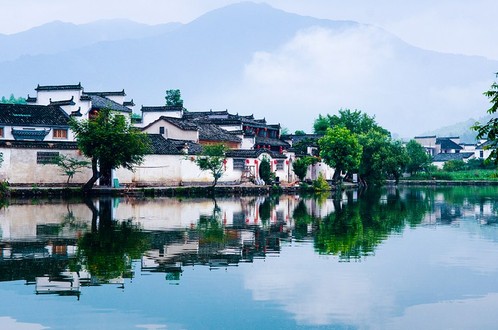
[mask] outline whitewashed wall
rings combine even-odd
[[[151,125],[142,131],[151,134],[159,134],[160,127],[165,127],[165,134],[162,135],[166,138],[182,140],[187,140],[195,142],[198,142],[199,138],[199,134],[197,130],[192,131],[188,130],[183,130],[176,126],[166,121],[161,120]]]
[[[0,179],[9,181],[11,183],[15,184],[30,183],[39,184],[58,183],[65,184],[67,180],[67,176],[62,172],[58,166],[51,164],[44,165],[42,164],[37,164],[37,152],[55,152],[77,158],[82,159],[77,150],[63,150],[41,149],[34,149],[0,148],[0,152],[2,152],[4,160],[0,167]],[[86,183],[92,174],[90,168],[84,168],[81,173],[76,173],[71,182],[72,183]]]

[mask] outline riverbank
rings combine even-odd
[[[148,197],[156,197],[163,196],[168,197],[223,196],[238,196],[278,194],[294,194],[312,192],[312,189],[304,189],[300,186],[296,184],[291,185],[269,186],[265,186],[249,184],[235,185],[218,185],[214,188],[206,185],[188,186],[151,186],[143,187],[123,186],[115,188],[103,187],[94,187],[86,196],[109,196],[116,197],[125,196]],[[65,187],[49,185],[40,186],[26,185],[16,185],[14,186],[9,186],[9,193],[11,197],[22,198],[51,197],[60,197],[64,198],[85,196],[80,186],[75,186]],[[498,186],[498,181],[475,180],[401,180],[396,184],[401,186]],[[341,189],[353,189],[358,188],[358,184],[344,183]],[[387,181],[386,185],[397,185],[392,181]],[[333,186],[330,190],[334,191],[338,188]]]
[[[110,196],[115,197],[126,196],[149,197],[164,196],[168,197],[183,196],[187,197],[198,196],[235,196],[258,195],[267,195],[272,193],[295,194],[306,190],[297,185],[266,186],[247,184],[241,185],[220,185],[213,187],[205,185],[191,186],[159,186],[137,187],[130,187],[124,186],[115,188],[105,187],[95,187],[88,193],[83,193],[80,186],[61,187],[48,185],[44,186],[24,186],[20,185],[14,186],[9,186],[9,193],[11,197],[23,198],[44,197],[67,197],[96,196]]]

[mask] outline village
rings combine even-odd
[[[151,138],[152,150],[145,158],[143,163],[134,167],[133,171],[122,168],[113,171],[113,187],[134,186],[138,187],[157,186],[208,185],[214,180],[208,171],[202,171],[194,161],[205,145],[224,144],[229,150],[223,165],[224,172],[218,184],[233,185],[248,183],[265,185],[259,176],[259,165],[263,159],[269,160],[272,170],[280,185],[294,185],[298,180],[292,166],[296,158],[303,156],[292,147],[299,141],[317,141],[322,136],[314,134],[282,134],[281,124],[270,124],[263,118],[256,118],[252,115],[233,114],[227,110],[189,111],[182,106],[173,105],[143,106],[137,111],[141,114],[133,116],[136,105],[133,100],[127,100],[125,90],[113,92],[85,91],[82,84],[73,85],[36,86],[36,96],[27,95],[26,104],[0,104],[0,150],[3,160],[0,170],[0,179],[14,185],[63,185],[67,180],[53,160],[61,155],[78,159],[85,159],[78,148],[74,133],[69,126],[70,117],[79,120],[92,118],[100,110],[105,108],[124,116]],[[432,158],[432,163],[441,169],[448,160],[485,159],[491,151],[485,148],[486,140],[476,144],[463,144],[458,137],[419,136],[414,138]],[[332,180],[334,169],[320,161],[309,166],[306,178],[315,181],[320,175],[327,180]],[[84,184],[91,176],[91,168],[86,168],[73,176],[72,184]],[[315,145],[311,142],[306,151],[312,155]]]

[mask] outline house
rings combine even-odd
[[[141,120],[137,123],[136,127],[146,127],[157,120],[157,119],[162,117],[175,118],[182,118],[184,113],[187,110],[181,106],[142,106],[141,110]]]
[[[14,104],[0,104],[0,139],[5,140],[47,141],[71,141],[75,139],[69,128],[69,120],[70,116],[58,105],[50,105],[46,106],[36,105]]]
[[[79,118],[89,118],[95,115],[101,108],[107,108],[122,114],[131,115],[132,109],[127,106],[135,103],[131,102],[125,102],[126,95],[124,90],[116,92],[85,92],[81,82],[76,85],[38,85],[36,89],[36,97],[31,97],[28,93],[27,104],[32,105],[47,105],[58,106],[64,110],[67,114]]]
[[[242,139],[241,149],[267,149],[281,153],[289,147],[288,143],[280,140],[280,124],[272,125],[267,124],[265,119],[254,119],[254,115],[245,116],[230,114],[227,110],[223,111],[211,111],[191,112],[189,111],[185,112],[183,118],[196,123],[208,123],[217,125],[227,131],[237,135]]]
[[[120,183],[142,186],[158,186],[198,184],[212,184],[213,180],[210,171],[201,171],[194,161],[197,155],[201,153],[202,149],[201,145],[190,140],[179,140],[167,138],[160,134],[149,134],[152,145],[152,150],[150,154],[146,155],[143,163],[134,167],[134,171],[130,171],[122,168],[116,170],[115,174]],[[223,183],[238,183],[241,179],[241,173],[237,171],[233,171],[233,159],[227,158],[224,163],[225,172],[218,182]]]
[[[432,160],[432,164],[436,166],[437,168],[442,169],[447,161],[462,161],[466,162],[470,159],[471,159],[475,158],[475,154],[472,152],[461,152],[457,153],[440,153],[434,156]]]
[[[259,163],[266,157],[270,162],[272,171],[283,181],[292,180],[293,176],[289,155],[284,152],[291,146],[287,142],[280,140],[280,125],[268,125],[265,119],[255,119],[253,115],[243,116],[231,114],[227,111],[190,112],[181,106],[142,107],[142,116],[136,125],[150,136],[153,146],[152,151],[145,158],[143,164],[136,166],[134,172],[124,169],[116,169],[113,174],[122,184],[147,185],[173,185],[193,183],[212,183],[211,173],[199,169],[194,160],[201,153],[203,145],[223,144],[230,149],[224,162],[225,172],[219,183],[237,183],[247,179],[259,179]],[[131,119],[133,100],[129,102],[125,100],[126,94],[124,90],[113,92],[86,92],[80,83],[73,85],[37,85],[35,97],[28,96],[27,105],[0,105],[0,151],[4,156],[4,161],[0,170],[0,176],[12,183],[37,184],[64,184],[67,178],[53,162],[60,154],[79,159],[84,159],[79,150],[69,126],[70,119],[91,119],[102,109],[106,108]],[[84,183],[91,175],[90,169],[84,169],[81,174],[77,174],[73,179],[73,183]]]
[[[432,164],[441,169],[447,161],[454,160],[458,160],[466,162],[470,159],[476,158],[475,155],[474,147],[472,146],[460,143],[460,138],[456,136],[448,137],[438,137],[434,136],[423,136],[415,137],[414,139],[425,148],[426,152],[432,157]]]
[[[474,151],[475,153],[475,158],[482,159],[486,159],[490,156],[492,151],[495,146],[491,141],[487,140],[483,140],[476,146]]]
[[[255,181],[260,178],[259,175],[259,168],[261,161],[265,158],[269,160],[271,170],[279,180],[279,181],[286,182],[292,177],[293,173],[287,156],[277,152],[266,149],[255,149],[245,150],[240,149],[236,150],[231,150],[225,155],[231,159],[232,166],[231,170],[242,182],[247,181]]]

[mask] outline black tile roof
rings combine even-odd
[[[91,101],[91,97],[88,95],[81,95],[80,100],[81,101]]]
[[[490,148],[495,146],[495,143],[492,141],[488,140],[476,146],[476,149],[480,149],[478,150]]]
[[[299,135],[289,134],[287,135],[283,135],[281,136],[281,140],[290,140],[294,144],[298,143],[304,140],[318,140],[324,136],[323,134],[311,134]]]
[[[42,91],[61,90],[79,90],[83,89],[81,85],[81,83],[77,84],[79,85],[48,85],[42,86],[38,84],[37,88],[34,90],[38,91]]]
[[[269,154],[271,158],[278,159],[284,159],[288,158],[284,155],[267,149],[237,149],[233,150],[229,150],[226,154],[227,157],[236,158],[256,158],[260,156],[260,155],[264,153]]]
[[[0,140],[0,147],[5,148],[14,148],[37,149],[46,149],[67,150],[71,150],[78,149],[77,142],[48,141],[32,141],[10,140]]]
[[[36,130],[32,129],[27,130],[25,129],[16,129],[12,128],[12,135],[14,136],[15,140],[30,140],[43,141],[50,131],[50,129],[41,129]]]
[[[441,153],[434,155],[433,160],[433,162],[444,162],[452,160],[464,160],[474,155],[474,153],[472,152],[463,152],[461,153]]]
[[[233,134],[225,130],[214,124],[202,124],[198,123],[199,131],[199,140],[208,141],[215,141],[224,142],[222,141],[239,143],[243,140],[235,135]]]
[[[219,111],[215,111],[209,110],[211,111],[200,111],[196,112],[190,111],[185,111],[184,116],[185,117],[190,119],[197,118],[202,118],[212,116],[218,117],[223,116],[227,117],[228,116],[228,112],[227,110]]]
[[[287,143],[278,139],[273,138],[263,137],[256,136],[255,143],[258,144],[274,146],[281,147],[279,146],[287,148],[291,146]]]
[[[79,107],[78,110],[72,111],[70,115],[70,116],[74,117],[72,116],[77,117],[81,117],[82,115],[81,111],[81,107]]]
[[[431,135],[429,136],[415,136],[414,139],[419,139],[432,138],[436,138],[436,135]]]
[[[183,130],[198,131],[198,125],[195,124],[190,122],[183,119],[170,117],[162,116],[158,119],[166,121],[182,129]]]
[[[30,97],[28,93],[28,95],[26,99],[26,103],[35,103],[37,102],[37,98],[35,97]]]
[[[126,96],[124,89],[121,91],[115,91],[97,92],[84,92],[84,94],[91,95],[95,95],[103,97],[110,96]]]
[[[183,140],[168,139],[164,138],[161,134],[148,134],[151,141],[152,151],[151,149],[151,154],[175,155],[179,155],[183,154],[183,150],[186,144],[188,148],[188,154],[198,154],[202,151],[202,147],[198,144],[191,141]]]
[[[95,95],[89,95],[91,99],[93,109],[105,109],[103,108],[109,109],[115,111],[130,113],[132,112],[132,110],[122,105],[107,98],[101,96]]]
[[[25,126],[42,126],[46,127],[55,126],[68,126],[69,117],[64,110],[57,106],[28,105],[24,104],[0,104],[0,125]]]
[[[183,106],[142,106],[141,111],[144,112],[167,112],[185,111],[185,107],[184,109]]]
[[[51,97],[49,100],[50,102],[50,105],[62,106],[67,105],[75,105],[74,98],[74,96],[72,96],[71,99],[68,100],[52,101]]]
[[[449,138],[437,138],[436,140],[436,144],[439,144],[443,150],[460,150],[464,148],[462,147],[453,141]]]
[[[131,101],[127,101],[123,102],[123,105],[128,107],[132,106],[136,106],[135,105],[133,98]]]

